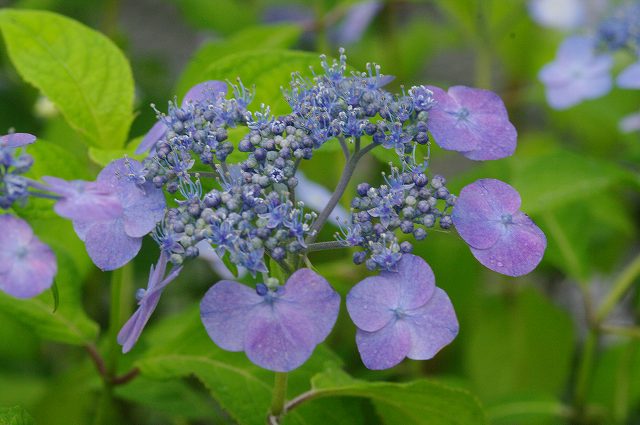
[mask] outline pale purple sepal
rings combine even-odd
[[[300,269],[289,278],[284,286],[275,291],[270,291],[265,295],[258,295],[255,290],[236,282],[227,280],[218,282],[207,292],[201,303],[201,319],[211,339],[223,349],[231,351],[244,351],[252,362],[266,369],[283,372],[297,368],[309,358],[315,347],[327,337],[336,321],[340,302],[339,296],[323,277],[309,269]]]
[[[528,5],[529,12],[534,21],[543,26],[567,30],[574,29],[586,22],[586,13],[585,0],[529,0]]]
[[[14,133],[6,135],[0,136],[0,148],[4,147],[13,148],[21,147],[35,142],[36,137],[30,134],[26,133]]]
[[[481,179],[462,189],[452,213],[452,220],[459,234],[469,245],[474,256],[487,268],[509,276],[520,276],[530,272],[540,263],[546,248],[546,238],[544,234],[527,215],[519,211],[521,201],[518,192],[508,184],[494,179]]]
[[[124,265],[136,256],[142,244],[142,237],[151,232],[155,226],[163,217],[166,204],[162,190],[157,188],[150,182],[145,180],[143,166],[137,161],[126,158],[113,161],[104,168],[99,175],[96,182],[75,181],[69,182],[53,177],[42,178],[49,186],[49,190],[61,196],[54,209],[60,215],[72,220],[74,228],[80,239],[84,241],[89,255],[95,264],[103,270],[114,270]]]
[[[347,308],[350,316],[357,327],[356,342],[364,364],[369,369],[385,369],[395,366],[406,357],[418,360],[425,360],[431,358],[456,337],[459,327],[452,304],[445,292],[435,286],[435,278],[430,267],[422,258],[409,254],[404,254],[398,265],[398,272],[382,272],[377,276],[366,278],[353,287],[347,296]]]
[[[617,79],[617,85],[622,88],[629,89],[640,89],[640,62],[637,62],[625,68],[618,76]]]
[[[138,309],[125,324],[118,334],[117,340],[122,347],[123,354],[129,352],[137,342],[143,330],[156,308],[163,291],[165,287],[177,277],[181,270],[181,267],[173,268],[169,274],[165,277],[168,258],[166,254],[162,252],[156,266],[151,266],[147,288],[142,292],[142,296],[138,300]]]
[[[50,288],[57,271],[56,257],[50,248],[39,240],[34,234],[28,223],[21,219],[4,213],[0,218],[0,290],[18,298],[31,298]]]
[[[517,133],[515,128],[509,120],[508,113],[500,97],[491,91],[463,86],[454,86],[449,88],[448,92],[434,86],[427,86],[433,93],[433,98],[436,102],[429,112],[429,130],[432,134],[436,143],[444,149],[458,151],[468,158],[474,160],[494,160],[510,156],[514,153],[517,142]]]
[[[619,124],[620,131],[624,133],[629,133],[637,131],[640,131],[640,112],[630,114],[622,118]]]
[[[140,143],[136,149],[135,154],[140,155],[148,151],[152,150],[156,143],[163,138],[167,130],[167,126],[161,121],[157,121],[143,138]]]
[[[383,2],[375,0],[362,1],[355,4],[348,10],[344,19],[336,29],[330,33],[334,44],[342,46],[354,43],[360,40],[362,36],[376,15],[379,13],[383,6]]]
[[[588,99],[593,99],[603,96],[611,90],[612,86],[610,71],[613,64],[612,56],[605,54],[596,55],[594,41],[590,38],[579,36],[573,36],[566,39],[561,45],[554,61],[544,66],[539,74],[539,78],[546,88],[546,95],[549,105],[555,109],[566,109]]]

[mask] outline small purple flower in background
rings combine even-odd
[[[629,133],[637,131],[640,131],[640,112],[635,112],[637,113],[630,114],[622,118],[619,124],[620,130],[624,133]]]
[[[221,81],[211,80],[193,86],[185,95],[182,102],[182,107],[186,106],[189,102],[196,103],[207,99],[208,97],[227,93],[227,84]],[[152,149],[158,141],[162,139],[168,129],[165,123],[159,119],[144,137],[135,151],[136,154],[141,154]]]
[[[544,66],[539,74],[539,78],[546,87],[546,95],[548,103],[555,109],[565,109],[577,104],[586,99],[595,99],[608,93],[612,87],[610,72],[613,62],[612,57],[607,54],[596,54],[594,39],[578,36],[574,36],[566,39],[559,48],[555,61]]]
[[[80,239],[84,241],[89,255],[95,264],[103,270],[114,270],[124,265],[137,255],[142,243],[142,237],[152,231],[164,215],[165,203],[163,192],[145,179],[142,164],[132,159],[120,159],[110,163],[99,174],[96,182],[84,182],[80,181],[68,182],[60,179],[48,177],[42,179],[50,185],[47,189],[63,197],[55,206],[56,213],[73,221],[74,228]]]
[[[618,76],[617,79],[617,85],[622,88],[629,89],[640,89],[640,62],[637,62],[625,68]]]
[[[372,0],[355,3],[349,10],[341,23],[334,29],[329,32],[330,38],[335,45],[345,46],[359,41],[370,24],[378,13],[380,12],[384,5],[382,1]]]
[[[155,310],[165,287],[175,279],[181,271],[182,267],[174,267],[166,278],[164,278],[168,261],[168,256],[162,252],[156,266],[151,265],[147,289],[140,289],[136,295],[139,307],[136,311],[121,329],[117,337],[117,341],[122,347],[123,353],[127,353],[133,348],[150,317]]]
[[[36,137],[30,134],[26,133],[14,133],[9,135],[0,136],[0,148],[6,147],[9,148],[15,148],[24,146],[35,142]]]
[[[286,372],[297,368],[309,358],[316,346],[324,340],[333,328],[339,311],[340,297],[323,277],[309,269],[301,269],[293,273],[284,286],[279,287],[275,290],[270,290],[263,284],[258,284],[255,290],[237,282],[225,280],[216,283],[206,294],[201,303],[201,318],[210,337],[220,347],[229,351],[244,351],[252,362],[266,369],[282,372]]]
[[[398,264],[398,272],[383,271],[378,276],[368,277],[353,287],[347,296],[347,308],[350,316],[357,327],[356,342],[364,364],[367,368],[377,370],[390,368],[398,364],[406,357],[416,360],[426,360],[431,358],[457,336],[459,326],[451,301],[443,290],[435,286],[435,277],[429,265],[420,257],[405,253]]]
[[[453,223],[461,237],[470,247],[473,254],[480,263],[492,270],[508,276],[520,276],[530,272],[541,262],[546,246],[546,238],[544,234],[527,215],[519,211],[521,199],[517,191],[506,183],[493,179],[481,179],[463,188],[458,197],[452,213]]]
[[[53,284],[53,279],[57,272],[57,265],[55,256],[51,249],[40,241],[34,234],[30,226],[23,220],[8,214],[2,214],[0,220],[0,290],[18,298],[31,298],[43,292]]]
[[[603,11],[607,6],[607,0],[530,0],[528,4],[529,13],[534,20],[542,26],[566,30],[576,29],[581,26],[586,24]]]
[[[429,112],[429,129],[438,145],[444,149],[458,151],[468,158],[474,160],[494,160],[510,156],[514,153],[517,141],[517,133],[515,127],[511,124],[504,104],[498,95],[490,91],[462,86],[453,86],[446,92],[438,87],[428,86],[427,88],[433,92],[433,97],[436,103]]]

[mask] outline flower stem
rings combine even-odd
[[[285,400],[286,396],[287,384],[287,380],[288,376],[286,372],[275,372],[275,379],[271,405],[269,415],[271,419],[270,421],[273,422],[278,423],[278,419],[284,412]]]
[[[350,248],[343,243],[339,241],[325,241],[323,242],[319,242],[308,245],[306,249],[306,252],[329,250],[344,248]]]
[[[607,316],[625,294],[640,274],[640,253],[635,258],[623,271],[620,276],[614,284],[613,288],[607,297],[597,310],[595,318],[596,323],[601,323]]]
[[[590,330],[584,343],[582,349],[576,382],[573,404],[576,411],[579,417],[583,415],[584,413],[587,394],[591,380],[592,371],[594,364],[598,342],[598,334],[595,330]]]

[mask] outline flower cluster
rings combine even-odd
[[[212,340],[227,351],[244,351],[251,361],[267,369],[285,372],[301,366],[331,331],[339,311],[340,297],[323,277],[309,268],[309,255],[316,250],[355,247],[354,262],[381,273],[356,284],[347,297],[347,308],[358,330],[356,341],[366,367],[381,369],[394,366],[405,358],[428,359],[455,338],[459,327],[450,299],[435,284],[435,278],[426,261],[411,254],[414,243],[424,240],[434,226],[447,233],[455,227],[481,263],[500,273],[515,276],[530,272],[541,260],[546,244],[543,233],[519,210],[520,196],[506,183],[485,179],[465,187],[458,198],[447,189],[445,177],[429,173],[429,158],[418,158],[421,144],[430,152],[431,140],[444,149],[456,151],[472,160],[496,160],[513,154],[518,136],[498,95],[485,90],[454,85],[448,91],[432,86],[418,86],[394,95],[383,88],[394,78],[382,75],[378,66],[368,64],[366,73],[347,73],[346,57],[341,49],[338,61],[321,58],[323,72],[310,78],[295,73],[285,95],[292,112],[282,116],[273,116],[268,105],[249,110],[254,93],[240,82],[231,88],[221,81],[202,82],[189,91],[180,105],[174,100],[137,149],[150,155],[141,163],[127,158],[111,162],[92,183],[47,177],[41,187],[57,196],[56,213],[70,219],[96,265],[107,271],[120,267],[137,255],[143,236],[150,234],[160,247],[160,259],[151,269],[147,288],[137,292],[138,308],[117,337],[125,353],[134,347],[167,285],[176,279],[185,263],[207,249],[253,276],[255,288],[230,280],[219,281],[206,293],[201,304],[202,321]],[[314,158],[314,152],[327,143],[339,144],[347,162],[335,192],[314,213],[295,197],[308,183],[298,170],[303,162]],[[338,221],[341,231],[334,241],[316,241],[346,191],[359,160],[372,149],[391,149],[395,158],[382,185],[358,184],[348,219]],[[229,128],[245,128],[239,137],[229,139]]]
[[[573,35],[564,40],[558,50],[555,60],[544,67],[539,74],[539,78],[545,84],[547,101],[554,109],[566,109],[585,100],[598,98],[610,92],[614,84],[611,74],[615,53],[621,51],[626,53],[633,62],[617,75],[615,82],[618,87],[625,89],[640,89],[640,1],[629,1],[609,11],[608,15],[598,16],[597,30],[587,34]],[[621,127],[625,132],[640,129],[633,126],[637,119],[633,120],[634,115],[621,122]]]
[[[25,201],[28,196],[29,183],[28,179],[23,176],[31,167],[33,163],[33,158],[24,151],[23,147],[34,142],[36,140],[35,136],[25,133],[15,133],[0,137],[0,208],[9,209],[17,201]]]

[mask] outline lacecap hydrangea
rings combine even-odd
[[[365,365],[372,369],[390,368],[406,358],[429,359],[457,336],[458,322],[448,294],[435,286],[435,277],[425,260],[412,254],[413,244],[424,240],[432,228],[448,231],[456,227],[480,262],[494,271],[515,277],[529,272],[540,262],[546,243],[544,235],[519,208],[520,196],[508,184],[485,178],[463,189],[459,198],[448,190],[445,177],[429,173],[429,160],[419,154],[430,150],[432,141],[441,148],[459,152],[471,160],[495,160],[514,154],[517,135],[501,99],[491,91],[460,86],[443,89],[432,86],[416,86],[396,95],[383,88],[394,78],[381,74],[378,65],[368,65],[365,73],[349,73],[343,50],[336,61],[321,57],[322,72],[308,78],[296,72],[284,94],[291,112],[274,117],[268,104],[252,108],[253,88],[216,81],[204,82],[193,87],[180,103],[173,100],[138,148],[149,156],[141,162],[125,158],[109,164],[94,182],[67,182],[47,177],[48,189],[57,195],[56,212],[72,220],[77,234],[83,239],[94,262],[104,270],[121,267],[138,253],[142,236],[150,234],[160,249],[159,262],[151,269],[148,288],[137,292],[139,308],[117,337],[125,352],[133,349],[162,294],[190,259],[200,256],[200,248],[210,246],[226,263],[247,271],[253,278],[253,287],[229,278],[212,285],[201,302],[202,322],[213,342],[225,350],[244,352],[253,363],[273,371],[286,372],[301,366],[333,329],[340,307],[340,297],[327,280],[311,267],[309,257],[317,250],[353,248],[353,262],[379,274],[356,283],[347,297],[347,308],[358,330],[356,341]],[[339,182],[329,199],[314,211],[295,197],[302,164],[313,159],[316,151],[328,143],[339,145],[346,160]],[[389,150],[394,158],[380,185],[360,182],[353,194],[347,189],[359,161],[373,149]],[[334,240],[318,240],[339,202],[351,194],[351,212],[340,220]],[[239,139],[229,139],[230,129],[245,128]]]

